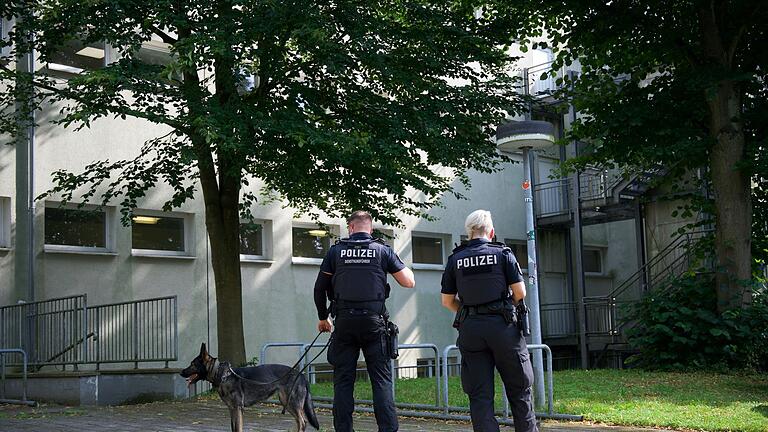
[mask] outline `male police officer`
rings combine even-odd
[[[318,331],[332,331],[332,325],[328,318],[326,296],[331,300],[336,326],[328,352],[328,361],[334,368],[334,427],[337,432],[352,432],[353,394],[358,356],[362,348],[372,386],[375,416],[380,432],[398,431],[398,423],[392,393],[392,379],[385,335],[388,316],[384,303],[388,295],[387,273],[391,273],[399,284],[406,288],[413,288],[415,283],[412,271],[405,266],[395,252],[381,241],[372,237],[372,219],[369,213],[362,211],[355,211],[348,220],[349,238],[341,240],[331,247],[323,261],[315,285],[314,296],[319,318]]]
[[[537,432],[537,428],[531,400],[531,387],[533,375],[525,340],[515,323],[513,303],[521,302],[526,294],[520,267],[510,249],[499,243],[493,243],[494,231],[490,212],[478,209],[467,217],[465,227],[470,242],[456,248],[449,259],[442,277],[442,305],[454,312],[459,312],[459,334],[457,342],[462,356],[462,387],[469,397],[472,424],[475,432],[499,432],[499,426],[494,416],[494,366],[499,370],[512,410],[516,432]]]

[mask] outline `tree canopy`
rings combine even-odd
[[[768,36],[768,11],[765,2],[757,0],[601,1],[551,1],[509,2],[509,15],[519,21],[536,23],[528,27],[541,29],[518,35],[527,46],[551,47],[556,54],[552,70],[574,63],[582,69],[574,81],[564,79],[564,97],[572,102],[581,115],[568,133],[568,139],[587,142],[586,151],[568,165],[574,169],[593,164],[622,167],[629,174],[662,165],[667,169],[666,180],[676,181],[701,169],[703,182],[712,192],[712,201],[699,200],[694,204],[716,216],[716,250],[720,276],[717,282],[721,310],[736,306],[750,299],[742,283],[752,275],[751,245],[765,259],[764,240],[750,241],[766,233],[761,215],[765,214],[766,86],[768,63],[765,47]],[[756,223],[753,230],[753,209]]]
[[[236,363],[244,361],[238,245],[240,210],[247,214],[260,193],[247,187],[250,178],[262,181],[266,195],[274,195],[305,214],[340,216],[362,207],[383,223],[397,225],[403,215],[422,215],[452,188],[455,177],[468,184],[467,170],[492,171],[503,161],[490,137],[506,113],[522,110],[523,103],[515,91],[513,60],[506,49],[513,24],[496,7],[486,6],[481,13],[474,2],[447,2],[429,0],[316,2],[303,0],[275,1],[49,0],[2,2],[0,16],[17,18],[9,43],[13,43],[11,57],[34,47],[42,64],[48,64],[69,43],[104,43],[115,55],[112,63],[61,79],[45,67],[32,78],[8,65],[0,66],[0,79],[7,90],[0,98],[8,106],[21,99],[34,107],[64,104],[56,122],[66,127],[89,127],[95,119],[133,117],[168,126],[168,133],[145,142],[136,158],[116,161],[96,161],[77,173],[57,171],[54,191],[65,198],[120,204],[126,222],[147,191],[163,183],[175,191],[164,207],[171,210],[191,198],[198,187],[203,191],[217,293],[220,354]],[[166,61],[147,61],[141,54],[144,45],[152,40],[168,48]],[[0,132],[17,133],[19,110],[0,112]],[[441,175],[434,166],[452,169],[452,175]],[[31,84],[35,97],[25,97]]]
[[[106,179],[106,174],[120,171],[129,210],[145,189],[161,179],[175,188],[173,207],[191,196],[200,163],[217,164],[219,176],[249,176],[263,180],[268,188],[302,211],[319,210],[336,216],[355,208],[366,207],[383,222],[398,224],[398,212],[419,214],[450,188],[451,179],[437,174],[432,165],[454,168],[459,175],[469,169],[489,172],[500,160],[489,137],[503,114],[520,108],[509,67],[512,60],[503,48],[508,41],[502,19],[490,10],[478,17],[471,6],[425,1],[371,3],[349,2],[320,3],[301,1],[276,2],[58,1],[50,2],[8,2],[1,14],[8,16],[34,11],[37,16],[16,27],[17,36],[32,30],[41,62],[47,62],[65,43],[78,39],[85,43],[103,41],[119,53],[119,59],[105,67],[55,82],[43,72],[36,77],[39,98],[69,103],[59,122],[65,125],[86,126],[99,117],[132,116],[167,125],[174,131],[147,143],[138,159],[93,165],[81,175],[60,174],[57,179],[64,190]],[[146,63],[139,55],[143,43],[155,38],[167,43],[172,58],[164,65]],[[426,199],[409,198],[407,188],[423,191]],[[15,71],[2,71],[7,84],[15,80]],[[247,79],[255,80],[255,87],[245,92],[241,88]]]

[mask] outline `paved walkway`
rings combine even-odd
[[[66,407],[49,405],[33,408],[8,405],[0,405],[0,431],[9,432],[224,432],[230,432],[228,412],[219,400],[188,400],[113,407]],[[273,406],[254,406],[245,411],[245,432],[273,432],[296,431],[292,416],[280,414],[280,409]],[[407,418],[400,418],[402,432],[422,431],[445,432],[472,431],[469,423]],[[646,431],[661,432],[657,429],[637,429],[591,425],[583,423],[547,422],[542,425],[541,432],[633,432]],[[360,431],[376,431],[374,418],[369,415],[358,415],[355,420],[355,430]],[[318,410],[319,420],[323,431],[332,431],[332,421],[329,410]],[[509,427],[502,427],[502,431],[514,431]]]

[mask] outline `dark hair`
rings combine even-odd
[[[356,221],[372,223],[372,218],[370,214],[366,211],[359,210],[352,213],[347,219],[347,223],[349,224]]]

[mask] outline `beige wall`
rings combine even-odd
[[[208,316],[210,312],[211,351],[216,353],[215,332],[216,313],[213,275],[207,253],[202,201],[199,192],[195,199],[176,211],[191,214],[192,257],[181,258],[133,256],[131,252],[131,231],[119,224],[119,212],[113,211],[109,220],[114,237],[114,255],[44,252],[44,203],[38,203],[36,215],[36,257],[37,299],[43,299],[75,294],[87,294],[90,305],[169,295],[178,295],[180,343],[180,366],[193,356],[208,333]],[[297,264],[292,261],[291,227],[294,222],[293,210],[277,204],[253,208],[254,217],[271,221],[272,254],[270,262],[242,263],[245,332],[248,357],[258,356],[261,345],[269,341],[310,341],[315,335],[316,315],[312,299],[312,289],[319,265]],[[443,208],[435,208],[430,213],[437,221],[405,218],[405,229],[394,229],[394,248],[408,265],[412,264],[410,241],[412,232],[444,234],[450,245],[459,242],[466,214],[482,207],[493,212],[498,239],[525,239],[524,203],[521,188],[522,164],[516,162],[493,174],[470,173],[474,185],[469,191],[457,188],[469,198],[461,201],[447,195]],[[47,125],[51,111],[40,116],[41,127],[37,131],[35,175],[35,193],[40,194],[52,186],[51,173],[59,168],[78,172],[87,163],[108,158],[112,160],[134,157],[145,140],[163,133],[165,128],[137,120],[99,120],[89,129],[76,132]],[[416,268],[416,290],[393,288],[389,309],[400,327],[402,343],[430,342],[442,346],[454,343],[456,334],[451,325],[452,315],[440,306],[440,269]],[[587,278],[590,292],[602,292],[634,269],[634,240],[631,222],[584,228],[584,244],[605,247],[605,276]],[[546,232],[540,236],[541,297],[544,302],[568,301],[570,295],[566,289],[565,235]],[[4,305],[20,300],[24,289],[13,291],[13,251],[0,251],[0,300]],[[14,148],[0,146],[0,196],[15,199]],[[171,192],[164,186],[151,191],[140,206],[146,209],[159,209]],[[284,350],[270,356],[271,361],[291,361],[296,350]],[[412,362],[427,353],[404,353],[402,363]],[[326,219],[325,222],[343,227],[345,221]]]

